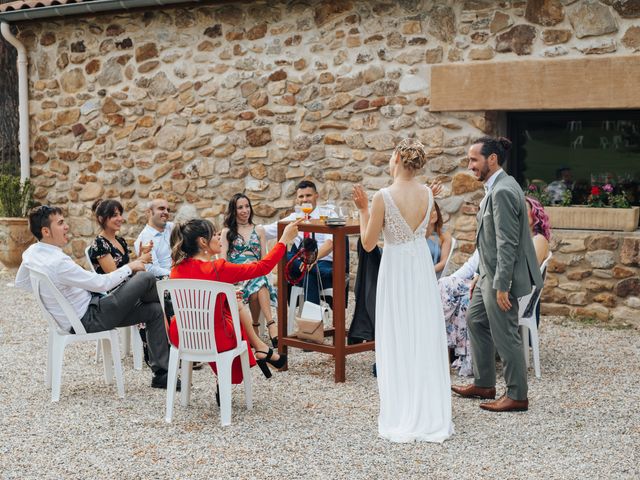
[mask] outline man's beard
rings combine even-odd
[[[486,164],[485,166],[480,172],[479,180],[482,182],[484,182],[488,177],[489,172],[489,168]]]

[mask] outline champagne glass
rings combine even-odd
[[[301,208],[303,212],[305,215],[305,222],[303,223],[310,223],[309,218],[310,218],[310,214],[313,210],[313,205],[310,203],[301,203]]]

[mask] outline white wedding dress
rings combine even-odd
[[[377,377],[380,397],[379,436],[395,442],[429,441],[441,443],[453,434],[450,382],[445,322],[434,267],[425,236],[428,221],[433,204],[431,189],[427,189],[429,206],[425,217],[416,231],[412,231],[395,204],[387,188],[381,190],[385,208],[383,232],[384,245],[377,285],[376,314],[375,320]]]

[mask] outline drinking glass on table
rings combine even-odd
[[[299,206],[301,206],[302,211],[305,215],[305,222],[303,223],[310,223],[309,218],[310,218],[310,214],[313,210],[313,205],[310,203],[303,203]]]

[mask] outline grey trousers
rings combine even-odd
[[[114,328],[135,325],[139,323],[146,323],[147,338],[151,368],[154,373],[161,373],[168,370],[169,348],[162,309],[158,299],[155,276],[147,272],[138,272],[124,282],[115,290],[105,296],[94,295],[86,312],[80,320],[88,333],[110,330]]]
[[[503,363],[504,376],[507,388],[507,396],[514,400],[522,400],[527,399],[528,391],[526,366],[518,324],[518,302],[516,297],[509,295],[512,306],[510,310],[505,312],[500,309],[496,301],[496,290],[492,288],[492,282],[488,276],[480,279],[473,293],[472,299],[467,314],[467,325],[473,357],[474,382],[476,386],[486,388],[496,386],[495,350],[497,350]]]

